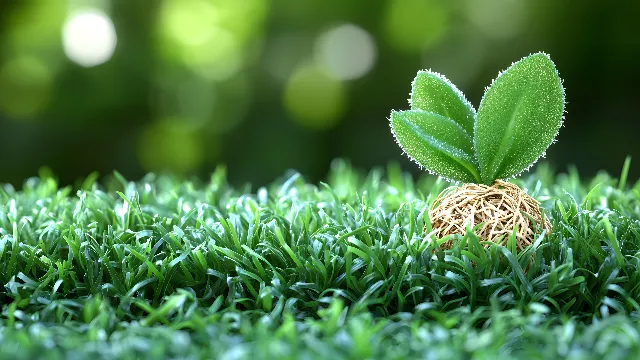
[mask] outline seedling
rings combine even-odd
[[[530,167],[539,159],[554,140],[562,123],[564,108],[564,90],[556,68],[547,54],[537,53],[526,57],[512,65],[498,76],[486,90],[477,112],[461,91],[442,75],[431,71],[420,71],[413,82],[410,101],[411,110],[393,111],[391,115],[391,127],[397,142],[410,158],[431,172],[453,181],[481,183],[490,185],[496,180],[514,177]]]
[[[390,122],[392,131],[398,144],[411,159],[430,172],[452,181],[475,184],[488,191],[504,188],[506,183],[500,179],[513,178],[529,168],[539,159],[554,140],[562,124],[565,100],[562,82],[550,57],[544,53],[535,53],[520,60],[501,73],[486,89],[477,111],[458,88],[442,75],[431,71],[419,71],[413,82],[410,100],[411,110],[392,111]],[[450,206],[444,211],[433,211],[439,215],[439,220],[450,218],[444,225],[446,229],[443,234],[466,231],[466,223],[490,222],[482,230],[486,232],[485,239],[506,238],[517,226],[518,240],[531,239],[531,229],[522,232],[523,216],[528,215],[549,230],[551,225],[543,220],[542,214],[519,214],[518,209],[523,210],[519,204],[509,204],[505,209],[504,202],[513,198],[505,192],[496,204],[488,204],[485,196],[478,195],[476,186],[472,197],[463,185],[462,190],[449,195],[459,197],[454,202],[442,201]],[[514,213],[504,224],[497,223],[495,210],[497,204],[502,211]],[[462,209],[458,204],[466,204]]]

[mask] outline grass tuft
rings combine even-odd
[[[46,358],[248,358],[414,358],[418,356],[464,358],[631,358],[640,353],[640,274],[640,182],[628,183],[629,159],[619,180],[602,173],[587,181],[574,170],[556,176],[546,167],[513,182],[541,201],[554,230],[521,252],[495,244],[485,249],[471,230],[464,236],[453,235],[454,246],[446,251],[437,246],[447,240],[432,237],[427,208],[448,183],[428,175],[415,180],[395,164],[363,174],[343,161],[335,161],[325,183],[309,184],[300,173],[292,173],[260,189],[234,188],[226,182],[226,170],[220,166],[207,182],[151,174],[133,183],[117,173],[99,183],[94,173],[75,187],[60,187],[49,172],[27,180],[20,190],[5,184],[0,190],[0,280],[4,286],[0,294],[0,358],[23,359]]]

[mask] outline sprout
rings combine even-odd
[[[530,168],[545,152],[557,135],[562,123],[565,100],[564,89],[555,66],[547,54],[535,53],[520,60],[501,73],[486,90],[477,112],[459,89],[443,76],[431,71],[419,71],[412,84],[411,109],[391,112],[390,125],[396,141],[409,157],[430,172],[453,181],[491,185],[497,180],[511,178]]]

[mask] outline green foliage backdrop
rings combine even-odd
[[[83,0],[0,0],[0,182],[19,183],[43,166],[49,166],[65,184],[96,170],[105,175],[115,169],[134,179],[151,170],[205,176],[219,163],[227,163],[232,183],[264,184],[293,167],[315,180],[324,177],[332,158],[347,157],[357,166],[366,168],[395,159],[417,174],[419,170],[402,156],[390,133],[386,117],[392,109],[406,109],[410,82],[418,69],[430,69],[447,75],[477,108],[484,89],[497,71],[531,52],[544,51],[551,54],[567,89],[567,119],[557,141],[547,152],[547,158],[559,171],[574,163],[583,175],[591,175],[601,168],[616,174],[627,154],[640,157],[635,138],[639,131],[635,103],[639,95],[637,62],[640,41],[635,32],[640,3],[581,2],[494,0],[304,0]],[[629,176],[637,179],[638,167]]]

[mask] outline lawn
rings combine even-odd
[[[0,189],[0,268],[1,292],[0,359],[209,359],[275,358],[332,359],[556,359],[634,359],[640,357],[640,183],[627,180],[628,160],[619,174],[581,178],[575,169],[556,175],[545,163],[513,181],[541,203],[554,228],[550,234],[539,234],[534,244],[519,252],[512,238],[505,247],[494,245],[484,247],[473,233],[453,237],[453,247],[445,251],[438,246],[447,240],[432,237],[428,215],[429,205],[449,183],[428,174],[415,180],[394,164],[365,173],[353,169],[347,162],[336,160],[324,183],[311,184],[302,175],[291,171],[264,188],[230,187],[224,167],[219,167],[207,182],[152,175],[133,182],[116,173],[97,184],[95,175],[72,187],[59,187],[55,179],[46,173],[26,181],[20,190],[7,185]]]

